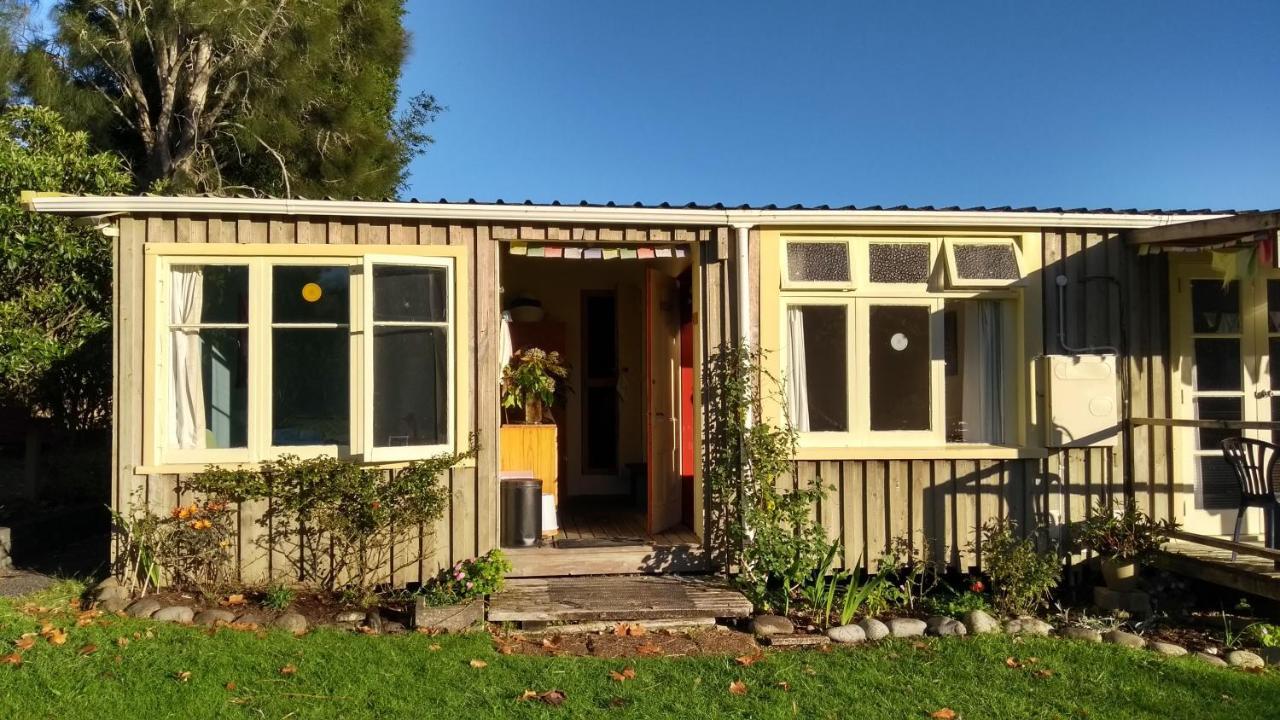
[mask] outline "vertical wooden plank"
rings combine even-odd
[[[974,564],[978,567],[982,566],[981,528],[987,523],[993,520],[1003,520],[1006,512],[1002,502],[1001,483],[1004,461],[979,460],[976,469],[977,476],[974,484],[975,504],[975,520],[973,541],[976,551],[974,555]]]
[[[270,555],[268,545],[268,535],[260,520],[269,508],[268,501],[248,501],[238,505],[238,540],[237,552],[241,581],[250,584],[263,583],[270,579]]]
[[[1042,250],[1043,254],[1043,325],[1045,337],[1045,349],[1047,353],[1062,353],[1058,338],[1059,323],[1058,318],[1058,287],[1055,280],[1058,275],[1063,273],[1062,262],[1062,241],[1061,234],[1055,231],[1045,231],[1042,236],[1043,240]]]
[[[1080,232],[1069,231],[1065,233],[1064,248],[1064,265],[1069,282],[1066,288],[1065,304],[1066,308],[1066,338],[1068,343],[1077,347],[1087,344],[1086,305],[1090,289],[1084,279],[1085,275],[1083,248],[1083,238]]]
[[[356,244],[381,245],[386,245],[389,241],[389,227],[387,223],[379,221],[364,221],[356,223]]]
[[[806,491],[815,487],[818,483],[818,468],[816,463],[811,461],[799,461],[794,464],[794,482],[797,490]],[[815,504],[810,507],[809,518],[815,522],[820,522],[820,504]]]
[[[453,562],[464,559],[475,557],[477,536],[476,520],[477,516],[476,495],[476,471],[474,467],[455,467],[451,473],[454,515],[452,521],[451,558]],[[485,509],[486,514],[493,509]]]
[[[857,566],[866,568],[868,561],[865,550],[865,524],[864,519],[865,501],[863,485],[863,463],[852,461],[841,462],[842,487],[841,485],[842,509],[841,526],[844,545],[845,568]]]
[[[886,471],[884,461],[877,460],[864,462],[865,503],[866,547],[869,566],[873,572],[879,564],[879,560],[888,551],[888,540],[886,522],[888,496],[886,492]]]
[[[951,567],[959,567],[960,561],[957,539],[960,534],[957,530],[957,509],[956,505],[957,487],[956,469],[954,461],[941,461],[936,464],[935,469],[936,490],[939,498],[938,506],[942,514],[938,527],[940,531],[938,539],[938,547],[942,562]]]
[[[294,244],[296,241],[296,228],[295,223],[287,219],[276,219],[274,218],[268,221],[268,242],[272,244]]]
[[[823,493],[819,506],[819,522],[829,541],[840,543],[842,548],[838,561],[838,567],[847,567],[844,557],[845,542],[841,525],[843,493],[842,492],[841,463],[837,461],[823,461],[817,464],[817,479],[822,485]]]
[[[902,460],[887,461],[886,494],[888,516],[886,522],[886,541],[891,549],[897,550],[899,541],[904,541],[907,551],[910,552],[910,463]],[[904,561],[908,558],[899,558]]]
[[[477,523],[476,551],[480,554],[498,546],[498,485],[499,386],[498,379],[503,359],[499,357],[500,311],[498,292],[498,243],[490,239],[487,226],[481,224],[475,228],[474,299],[472,305],[475,316],[473,337],[476,345],[474,373],[475,387],[474,423],[480,450],[476,460],[476,484],[475,495]]]
[[[912,557],[921,560],[926,560],[930,557],[928,545],[930,544],[931,528],[926,509],[929,504],[928,495],[931,491],[932,463],[926,460],[915,460],[910,463],[910,485],[908,496],[910,507],[910,518],[909,539]]]
[[[959,563],[958,567],[963,573],[976,563],[976,556],[974,550],[974,539],[977,523],[977,515],[976,498],[978,490],[977,477],[977,462],[969,460],[959,460],[954,463],[955,467],[955,476],[954,483],[956,506],[955,534],[956,554]]]
[[[389,225],[389,243],[392,245],[408,245],[417,244],[418,238],[417,226],[409,225],[397,222]]]

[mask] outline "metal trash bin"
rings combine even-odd
[[[500,487],[501,518],[500,541],[502,547],[513,548],[536,546],[540,542],[542,526],[542,484],[538,479],[526,474],[504,474],[501,478]]]

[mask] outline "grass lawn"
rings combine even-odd
[[[945,707],[961,718],[1274,718],[1280,707],[1280,673],[1253,674],[1210,667],[1192,659],[1165,659],[1144,651],[1048,639],[1017,641],[1004,637],[911,643],[898,640],[849,650],[778,652],[744,668],[732,658],[647,658],[621,662],[587,658],[540,658],[498,654],[486,635],[435,638],[416,634],[382,638],[319,630],[301,638],[223,630],[215,632],[109,617],[78,628],[76,613],[64,610],[45,619],[67,633],[60,647],[39,636],[18,665],[0,664],[0,718],[384,718],[563,717],[924,718]],[[41,630],[41,621],[20,611],[23,601],[0,600],[0,655],[9,654],[22,634]],[[71,584],[29,600],[44,607],[64,607],[80,588]],[[565,693],[562,705],[517,699],[526,690],[554,690]],[[633,666],[635,678],[618,683],[608,673]],[[1010,655],[1025,662],[1024,668],[1005,667]],[[729,692],[734,681],[745,683],[745,695]]]

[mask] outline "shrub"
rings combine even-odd
[[[1104,502],[1100,501],[1092,515],[1075,525],[1072,537],[1081,549],[1090,550],[1103,556],[1123,560],[1143,560],[1149,557],[1168,541],[1170,533],[1179,526],[1170,520],[1157,521],[1138,509],[1132,502],[1126,502],[1123,511],[1118,514]]]
[[[262,604],[269,609],[281,612],[285,610],[291,605],[295,598],[295,591],[285,583],[275,582],[269,585],[263,593]]]
[[[986,610],[991,607],[983,593],[969,589],[958,591],[948,586],[940,592],[925,597],[922,602],[922,606],[929,614],[957,617],[974,610]]]
[[[1280,625],[1264,623],[1256,623],[1249,626],[1247,629],[1248,634],[1261,646],[1267,648],[1280,648]]]
[[[211,500],[178,506],[165,515],[154,514],[140,499],[135,499],[129,514],[113,512],[113,531],[119,544],[115,570],[130,588],[146,592],[163,584],[197,591],[208,597],[217,596],[232,576],[230,562],[234,554],[236,526],[235,513],[224,500]]]
[[[1008,614],[1030,614],[1047,605],[1051,593],[1060,582],[1062,570],[1061,563],[1055,552],[1041,553],[1032,538],[1019,538],[1011,521],[992,520],[982,527],[982,548],[984,564],[994,586],[994,601],[997,609]]]
[[[438,575],[426,583],[418,592],[431,605],[448,605],[491,594],[502,588],[506,574],[511,571],[512,566],[500,549],[494,549],[484,555],[473,559],[459,561],[451,567],[442,569]]]

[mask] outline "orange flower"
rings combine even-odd
[[[207,519],[198,519],[190,523],[191,527],[196,530],[202,530],[209,529],[212,525],[211,521]]]

